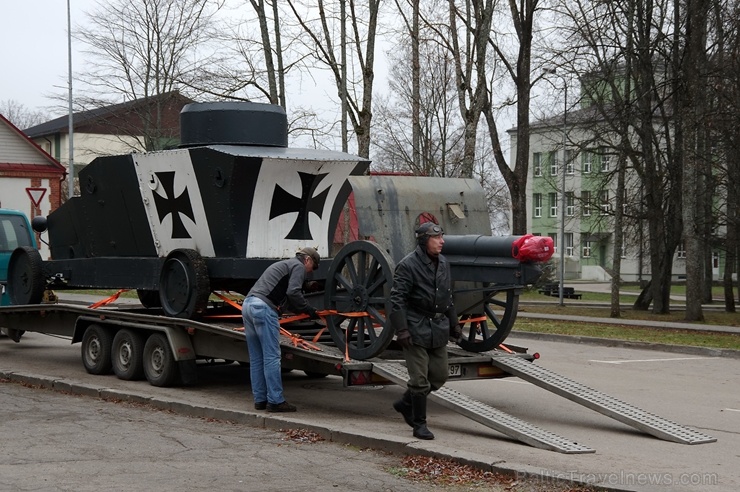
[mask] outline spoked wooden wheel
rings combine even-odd
[[[511,289],[496,292],[479,307],[483,312],[478,314],[474,313],[461,315],[461,321],[471,320],[462,327],[463,336],[459,343],[460,347],[471,352],[482,352],[494,349],[500,345],[510,333],[517,314],[519,295],[515,290]]]
[[[351,359],[364,360],[377,356],[385,350],[393,339],[394,333],[386,314],[391,312],[389,296],[393,280],[393,262],[389,255],[374,243],[369,241],[354,241],[343,247],[331,263],[327,277],[324,306],[341,314],[327,317],[327,324],[333,340],[342,351],[346,349]],[[363,313],[353,317],[350,313]]]

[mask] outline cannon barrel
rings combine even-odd
[[[445,235],[442,253],[447,256],[490,257],[513,258],[523,262],[540,262],[547,261],[554,252],[552,239],[548,237],[535,236],[528,234],[523,236],[496,236],[474,235]]]
[[[444,244],[442,252],[451,264],[453,279],[512,286],[521,286],[535,283],[541,274],[541,269],[535,263],[548,260],[553,255],[552,238],[529,235],[521,236],[449,235],[444,236]]]
[[[515,256],[512,252],[512,245],[520,236],[495,236],[473,235],[444,235],[444,245],[442,253],[445,255],[470,256],[490,256],[510,258]]]

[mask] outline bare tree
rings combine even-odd
[[[533,84],[532,77],[532,49],[535,32],[535,22],[540,6],[540,0],[528,0],[520,2],[509,1],[510,16],[516,35],[516,56],[507,55],[506,44],[510,41],[506,36],[498,37],[492,35],[487,39],[504,66],[516,90],[516,162],[511,166],[503,153],[494,111],[493,98],[493,86],[488,88],[487,104],[482,107],[486,120],[497,166],[505,180],[511,197],[512,215],[512,234],[525,234],[528,230],[527,219],[527,197],[526,190],[529,168],[531,92]]]
[[[388,170],[399,171],[428,176],[459,176],[462,171],[464,158],[463,144],[464,130],[456,107],[457,94],[454,85],[454,64],[448,51],[434,43],[425,43],[420,46],[420,68],[424,75],[420,80],[419,95],[416,99],[411,82],[413,68],[407,62],[409,49],[398,49],[390,57],[391,67],[389,85],[392,96],[379,105],[374,142],[377,149],[378,162]],[[413,118],[413,104],[415,97],[419,107],[419,143],[414,145]],[[413,156],[418,153],[418,164]]]
[[[271,37],[264,0],[250,0],[251,5],[258,16],[262,43],[262,47],[264,55],[265,69],[268,81],[269,91],[269,101],[274,104],[279,104],[284,108],[286,107],[285,92],[284,70],[282,52],[281,33],[277,5],[277,1],[272,1],[273,31],[275,42],[272,42]],[[273,53],[277,61],[277,71],[273,59]]]
[[[118,103],[136,100],[153,103],[138,105],[142,110],[136,114],[137,122],[135,130],[122,129],[121,133],[142,138],[140,145],[147,149],[159,149],[172,135],[162,135],[162,109],[160,96],[193,86],[199,63],[205,62],[207,41],[206,31],[215,13],[223,2],[211,0],[142,0],[135,2],[115,0],[97,4],[95,10],[88,12],[86,25],[74,35],[84,43],[90,61],[86,71],[79,78],[83,84],[76,101],[83,109],[96,109]]]
[[[701,305],[705,271],[702,252],[706,250],[707,243],[702,240],[707,230],[701,225],[707,216],[701,212],[707,203],[703,199],[707,191],[705,183],[708,176],[702,170],[706,147],[704,141],[702,127],[705,121],[706,107],[706,97],[705,90],[707,78],[706,41],[707,30],[708,2],[686,2],[685,13],[685,54],[680,60],[683,76],[679,85],[677,112],[680,118],[682,140],[683,172],[683,203],[684,239],[686,251],[686,303],[685,320],[690,321],[702,321],[704,318]]]
[[[319,0],[317,6],[301,5],[297,0],[288,0],[288,6],[305,34],[305,44],[318,62],[328,68],[333,77],[340,100],[346,101],[346,110],[357,140],[357,153],[363,157],[369,157],[371,138],[372,109],[376,35],[378,27],[380,0],[370,0],[359,5],[355,0],[346,1],[346,6],[349,10],[346,20],[349,24],[350,35],[345,40],[340,33],[338,38],[332,28],[338,23],[342,33],[345,20],[341,13],[334,9],[342,5],[328,4],[323,0]],[[341,59],[342,47],[345,43],[352,48],[350,52],[355,54],[343,64]],[[343,68],[349,71],[344,75]]]
[[[46,112],[39,110],[34,110],[25,106],[24,104],[15,100],[8,100],[0,101],[0,113],[18,128],[25,129],[42,123],[48,120],[49,116]]]
[[[588,74],[588,80],[582,83],[582,97],[600,116],[601,123],[595,135],[618,156],[625,156],[631,170],[641,181],[642,196],[630,197],[630,201],[642,204],[636,211],[643,212],[648,229],[651,281],[635,302],[635,308],[646,309],[652,302],[654,313],[668,313],[674,251],[682,238],[682,165],[680,137],[676,121],[674,83],[678,70],[673,66],[676,50],[673,42],[674,20],[670,15],[672,4],[661,0],[626,0],[598,3],[575,0],[561,3],[561,11],[569,21],[566,25],[572,40],[570,50],[581,72]]]
[[[421,41],[420,36],[420,9],[419,0],[408,0],[403,3],[410,4],[411,9],[410,18],[403,5],[397,0],[395,0],[396,6],[404,25],[406,31],[409,37],[411,49],[411,84],[412,88],[411,97],[412,153],[412,158],[414,167],[419,169],[421,160],[420,151],[421,128],[420,125],[420,87],[421,83],[420,58],[419,54]]]
[[[740,201],[740,168],[737,164],[736,156],[740,153],[740,128],[737,124],[737,115],[740,111],[740,3],[721,0],[712,0],[712,19],[709,35],[713,49],[709,59],[709,80],[711,112],[707,127],[712,129],[712,152],[713,175],[712,188],[719,188],[718,196],[725,198],[724,206],[720,206],[716,213],[718,230],[724,227],[725,235],[717,241],[717,247],[725,253],[724,270],[722,274],[725,310],[729,312],[736,312],[736,304],[733,289],[737,288],[738,301],[740,301],[740,289],[738,279],[733,282],[733,274],[740,272]]]

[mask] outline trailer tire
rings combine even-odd
[[[35,248],[28,246],[23,246],[15,249],[10,257],[8,265],[7,287],[10,300],[12,304],[17,305],[39,304],[42,300],[45,289],[45,280],[43,275],[42,264],[43,262],[39,252]]]
[[[135,331],[127,329],[120,329],[113,338],[112,347],[112,365],[113,371],[119,379],[126,380],[138,380],[142,379],[144,375],[143,362],[143,352],[144,342],[142,336]]]
[[[165,315],[172,317],[191,319],[205,311],[210,293],[210,281],[206,263],[197,251],[190,249],[177,249],[170,253],[163,264],[160,276],[160,285],[159,294],[161,305]]]
[[[143,355],[143,367],[145,376],[151,385],[159,387],[164,387],[173,385],[178,379],[179,375],[176,361],[175,360],[167,338],[165,335],[158,333],[153,333],[147,340],[144,346]]]
[[[112,365],[111,358],[113,337],[110,331],[97,324],[92,324],[87,327],[84,333],[81,343],[81,355],[83,364],[86,370],[89,374],[102,375],[111,373]]]

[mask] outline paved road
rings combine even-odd
[[[130,404],[118,404],[88,397],[71,396],[52,391],[26,388],[18,384],[0,384],[0,412],[3,416],[0,426],[0,489],[4,491],[34,490],[38,491],[67,490],[80,491],[155,490],[159,491],[208,490],[310,491],[314,490],[369,491],[419,491],[425,489],[386,471],[389,467],[398,465],[398,458],[331,442],[302,442],[281,432],[211,420],[198,419]]]
[[[91,376],[85,372],[79,359],[79,345],[69,347],[69,341],[32,333],[25,336],[19,345],[0,338],[0,373],[15,379],[26,379],[66,390],[124,400],[131,399],[190,415],[213,416],[258,427],[278,428],[292,426],[314,429],[328,439],[393,451],[413,453],[425,452],[461,458],[482,466],[489,465],[499,469],[540,474],[546,483],[548,477],[573,478],[627,490],[732,491],[740,489],[740,407],[737,390],[740,385],[740,360],[727,358],[527,340],[508,339],[543,354],[538,364],[644,409],[716,437],[719,442],[692,446],[662,441],[515,378],[500,380],[450,383],[450,387],[557,434],[596,449],[596,453],[570,455],[531,448],[435,404],[430,404],[430,426],[438,438],[428,443],[412,439],[408,428],[391,408],[392,401],[402,393],[398,386],[343,387],[339,377],[312,380],[297,372],[285,375],[286,396],[300,408],[296,414],[275,416],[251,410],[247,371],[239,365],[200,367],[201,384],[193,388],[154,388],[143,382],[122,381],[112,376]]]

